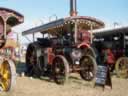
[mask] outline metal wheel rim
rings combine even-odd
[[[81,66],[81,73],[83,74],[83,78],[85,78],[87,80],[92,80],[94,77],[94,69],[93,71],[94,67],[93,62],[89,57],[87,57],[83,59],[80,66]]]
[[[116,71],[118,76],[124,78],[128,77],[128,58],[126,57],[127,58],[123,57],[125,58],[121,58],[117,61],[116,66]]]
[[[84,55],[90,55],[94,57],[95,57],[95,55],[92,48],[84,48],[83,51]]]
[[[26,61],[28,69],[30,75],[33,75],[33,71],[36,69],[36,65],[37,61],[36,63],[37,59],[35,49],[31,44],[28,48],[26,56]]]
[[[54,62],[54,73],[55,79],[56,79],[58,83],[64,83],[65,77],[65,68],[63,60],[59,58],[56,58]]]

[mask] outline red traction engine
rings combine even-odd
[[[39,77],[43,75],[44,76],[49,76],[58,84],[63,84],[68,79],[69,73],[75,72],[79,73],[81,77],[85,80],[91,81],[95,76],[96,72],[97,66],[95,58],[96,56],[95,52],[91,46],[92,37],[92,33],[88,33],[93,29],[96,29],[104,27],[104,23],[94,18],[85,16],[77,16],[76,5],[76,0],[70,0],[70,17],[59,19],[28,30],[23,32],[22,34],[24,35],[33,34],[37,32],[39,32],[42,34],[42,38],[38,38],[35,42],[29,44],[27,50],[26,54],[26,58],[27,74],[31,76],[35,76]]]

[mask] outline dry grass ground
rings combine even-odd
[[[124,79],[116,78],[115,76],[113,77],[112,78],[113,89],[112,90],[107,88],[106,87],[104,91],[99,87],[93,88],[93,84],[92,82],[88,82],[83,80],[78,76],[75,75],[77,74],[72,74],[70,77],[68,82],[64,85],[58,85],[53,82],[54,81],[49,81],[49,79],[45,78],[41,79],[43,80],[37,79],[32,79],[29,77],[18,77],[17,79],[17,83],[15,87],[11,92],[7,93],[0,93],[0,96],[128,96],[128,90],[127,92],[128,86],[128,79]]]

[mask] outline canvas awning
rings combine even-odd
[[[103,28],[105,25],[103,22],[95,18],[86,16],[71,16],[73,17],[69,17],[60,19],[50,22],[46,24],[44,24],[40,26],[27,30],[23,32],[22,31],[22,35],[26,35],[35,33],[39,32],[43,33],[47,32],[47,30],[55,30],[60,28],[60,29],[65,26],[65,25],[70,23],[71,24],[75,23],[77,20],[77,22],[82,24],[87,27],[86,28],[88,31],[90,28],[90,26],[92,26],[94,30],[95,29]],[[53,32],[55,31],[51,31]]]

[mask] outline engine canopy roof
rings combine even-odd
[[[46,24],[44,24],[40,26],[27,30],[23,32],[22,31],[22,35],[26,35],[39,32],[45,33],[49,31],[47,30],[55,30],[61,28],[62,28],[67,24],[74,24],[76,22],[82,25],[81,26],[83,26],[83,25],[87,27],[86,28],[88,31],[91,27],[92,25],[92,29],[96,29],[103,28],[105,25],[103,22],[95,18],[86,16],[72,16],[70,17],[64,18],[53,21]]]

